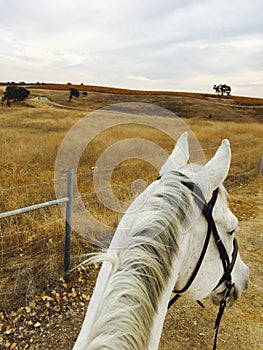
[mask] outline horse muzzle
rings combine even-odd
[[[239,269],[239,275],[238,273],[239,278],[235,279],[234,277],[234,284],[232,289],[227,300],[227,306],[232,306],[235,301],[236,300],[240,297],[244,290],[248,289],[249,285],[249,270],[248,266],[243,263],[241,259],[240,258],[241,265],[242,263],[242,267],[241,272]],[[212,292],[210,296],[211,298],[212,303],[216,305],[220,305],[220,301],[224,298],[226,291],[226,289],[225,284],[223,284],[220,286]]]

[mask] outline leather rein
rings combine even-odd
[[[215,290],[224,282],[226,286],[226,290],[224,296],[220,302],[219,309],[215,323],[215,327],[216,331],[214,341],[213,350],[216,350],[217,337],[221,319],[228,299],[234,286],[231,275],[238,253],[238,246],[236,238],[233,241],[233,249],[232,256],[230,261],[228,254],[218,232],[213,216],[213,209],[217,199],[219,188],[215,189],[209,202],[207,203],[202,192],[198,186],[192,182],[188,181],[182,181],[182,184],[188,188],[192,194],[195,202],[202,212],[206,219],[208,224],[207,232],[205,240],[199,259],[193,272],[185,286],[179,290],[174,290],[175,296],[170,301],[168,305],[168,309],[176,302],[183,292],[184,293],[189,288],[196,277],[204,259],[209,243],[211,235],[212,234],[218,249],[222,263],[224,272],[223,275],[214,289]],[[187,179],[185,175],[177,172],[177,174]],[[197,301],[200,306],[204,307],[200,301]]]

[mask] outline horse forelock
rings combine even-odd
[[[88,349],[92,350],[99,349],[147,349],[150,337],[150,333],[153,323],[154,316],[157,311],[159,301],[172,272],[172,263],[178,251],[177,238],[190,203],[190,193],[185,190],[176,174],[165,174],[154,187],[145,203],[136,214],[133,221],[128,221],[127,232],[121,248],[104,254],[105,259],[112,262],[112,271],[97,310],[90,343]],[[110,257],[113,253],[114,257]]]

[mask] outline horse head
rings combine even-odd
[[[185,132],[178,141],[171,155],[160,171],[162,175],[176,169],[177,171],[186,176],[188,182],[192,184],[192,192],[194,197],[202,194],[203,198],[200,198],[199,206],[194,202],[191,210],[193,214],[191,225],[185,231],[185,236],[187,236],[188,243],[187,252],[183,260],[182,268],[175,286],[175,290],[181,290],[190,278],[202,249],[209,219],[204,214],[200,207],[205,205],[211,201],[214,192],[217,191],[217,195],[210,214],[215,226],[209,229],[217,231],[216,239],[221,241],[223,248],[218,248],[218,244],[215,240],[215,235],[211,235],[207,249],[199,270],[194,277],[193,281],[185,293],[188,296],[195,299],[203,298],[210,294],[213,303],[218,305],[226,291],[228,281],[224,279],[227,268],[231,269],[230,274],[232,286],[231,291],[227,299],[227,304],[230,305],[237,299],[248,286],[249,276],[249,270],[242,260],[238,251],[235,234],[238,230],[238,220],[228,206],[228,196],[223,184],[229,172],[231,157],[231,152],[229,140],[223,140],[214,157],[203,166],[191,164],[187,165],[189,154],[187,139],[187,135]],[[227,262],[222,261],[222,253],[219,249],[224,249],[225,258]],[[196,194],[194,188],[198,189]],[[234,262],[232,258],[235,253]],[[224,266],[228,263],[230,267]],[[203,239],[199,240],[202,235]]]

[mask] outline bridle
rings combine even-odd
[[[226,290],[222,299],[220,302],[219,309],[215,323],[216,332],[214,341],[213,350],[216,350],[216,345],[219,326],[227,301],[234,286],[232,280],[231,273],[235,264],[238,253],[238,246],[236,238],[233,241],[233,247],[232,256],[230,261],[227,251],[219,235],[213,216],[213,209],[217,199],[219,190],[218,188],[213,191],[212,197],[208,203],[207,203],[201,190],[197,185],[192,182],[187,180],[188,181],[181,181],[183,185],[187,187],[191,192],[195,202],[202,212],[207,221],[208,225],[207,232],[204,244],[199,258],[195,268],[185,286],[179,290],[174,290],[175,296],[169,301],[168,308],[169,308],[176,302],[183,292],[184,293],[189,288],[196,277],[204,259],[210,240],[211,234],[213,234],[214,240],[217,246],[222,263],[224,272],[223,275],[214,289],[215,290],[224,282],[226,286]],[[183,173],[173,172],[182,177],[188,179]],[[198,301],[197,302],[203,307],[202,302]]]

